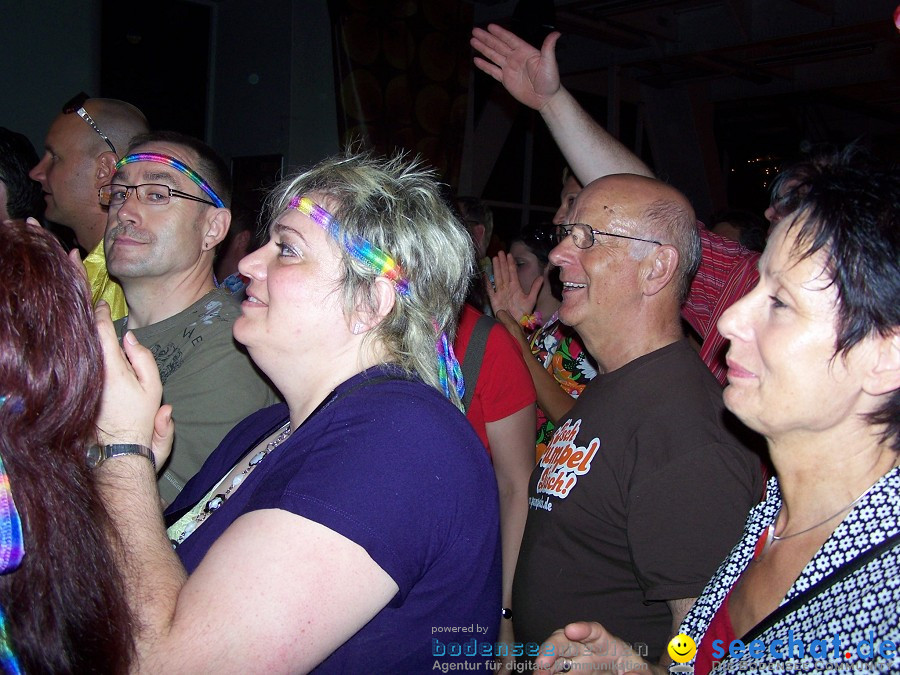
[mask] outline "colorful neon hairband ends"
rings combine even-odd
[[[153,162],[165,164],[175,169],[186,176],[200,188],[214,203],[217,207],[222,208],[226,207],[224,203],[215,192],[208,182],[192,169],[181,161],[173,157],[157,153],[133,153],[124,157],[117,162],[115,167],[117,171],[123,166],[131,163],[140,162]]]
[[[404,277],[400,267],[392,257],[362,237],[340,233],[339,225],[332,214],[307,197],[295,197],[290,201],[289,206],[303,213],[323,228],[334,240],[343,245],[350,255],[372,268],[376,273],[387,278],[393,282],[398,293],[403,296],[409,296],[409,280]]]
[[[25,555],[24,540],[21,520],[13,498],[9,477],[0,457],[0,575],[11,572],[20,566]],[[12,648],[8,630],[8,620],[4,611],[0,606],[0,671],[17,675],[23,672],[19,661]],[[0,396],[0,408],[8,401],[9,396]]]
[[[393,282],[398,293],[404,296],[409,296],[409,281],[403,276],[401,268],[390,256],[370,242],[360,237],[340,233],[339,225],[332,214],[307,197],[295,197],[289,202],[289,207],[299,210],[323,228],[334,240],[343,245],[351,255],[372,268],[376,273],[386,277]],[[438,378],[445,396],[451,397],[451,386],[461,400],[465,392],[465,386],[460,366],[446,333],[441,331],[436,321],[432,320],[433,326],[438,334],[436,342],[436,352],[438,364]]]

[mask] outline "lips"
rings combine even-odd
[[[728,372],[727,374],[729,378],[756,378],[755,374],[747,370],[737,363],[730,359],[726,359],[726,363],[728,367]]]
[[[124,236],[119,236],[114,238],[113,243],[114,244],[125,246],[132,246],[143,245],[148,242],[140,241]]]
[[[241,303],[243,308],[244,306],[254,308],[267,307],[267,304],[258,299],[257,297],[248,292],[247,292],[245,300]]]

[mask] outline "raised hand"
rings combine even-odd
[[[127,333],[120,348],[107,304],[101,301],[95,309],[95,321],[104,356],[104,382],[100,413],[97,423],[99,443],[135,443],[151,447],[156,455],[157,465],[161,467],[168,458],[173,433],[170,406],[160,409],[162,387],[157,366],[151,352],[139,344],[132,333]]]
[[[513,33],[491,23],[486,30],[475,27],[469,44],[483,56],[474,58],[475,66],[503,84],[510,94],[520,102],[536,110],[541,110],[561,88],[559,71],[555,55],[555,46],[561,34],[555,31],[548,35],[539,51]]]
[[[485,284],[489,301],[495,316],[501,311],[506,311],[517,321],[523,316],[533,313],[543,281],[543,277],[538,277],[526,294],[519,281],[514,258],[501,250],[492,260],[493,268],[493,284]]]

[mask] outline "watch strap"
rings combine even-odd
[[[96,466],[110,458],[127,455],[140,455],[149,459],[155,471],[156,467],[155,458],[150,447],[137,444],[118,443],[120,444],[110,444],[99,446],[99,456],[98,460],[94,466]]]

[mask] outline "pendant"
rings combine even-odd
[[[213,498],[208,501],[204,509],[207,513],[211,513],[217,510],[224,504],[225,498],[223,495],[219,494]]]

